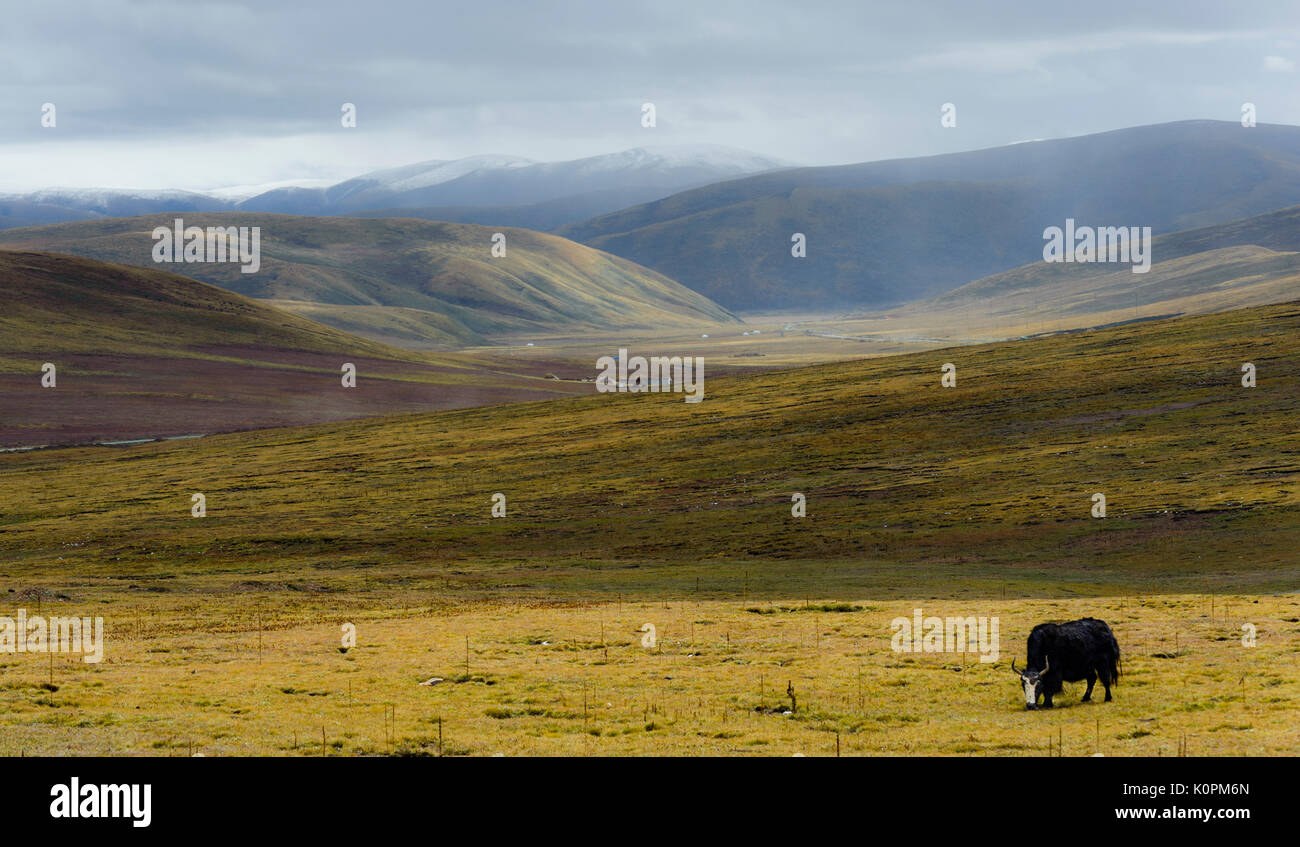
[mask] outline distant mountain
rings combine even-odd
[[[93,218],[194,211],[242,211],[310,215],[357,215],[369,217],[404,217],[549,229],[669,195],[686,188],[783,167],[785,163],[742,150],[712,146],[641,148],[565,162],[542,163],[516,157],[486,155],[448,161],[430,161],[372,172],[332,185],[273,184],[269,187],[238,186],[206,192],[111,189],[49,189],[23,194],[0,194],[0,229]]]
[[[595,214],[666,196],[685,188],[784,167],[785,163],[742,150],[711,146],[637,148],[616,153],[562,162],[542,163],[510,156],[478,156],[452,161],[432,161],[372,172],[324,189],[280,188],[241,202],[238,209],[306,214],[357,214],[395,216],[402,210],[412,210],[408,216],[427,218],[505,225],[524,220],[535,224],[540,218],[518,216],[517,208],[547,204],[545,223],[580,221],[596,208]],[[474,212],[490,206],[497,218]]]
[[[106,217],[125,217],[161,211],[187,212],[198,211],[219,211],[232,207],[230,202],[207,194],[185,191],[163,190],[159,191],[91,188],[87,189],[47,189],[20,195],[0,195],[0,229]]]
[[[564,197],[528,205],[504,205],[420,206],[405,208],[392,207],[348,212],[349,216],[362,217],[403,217],[437,221],[472,223],[496,226],[513,226],[546,232],[614,210],[645,203],[663,196],[663,189],[655,186],[638,186],[634,187],[608,189]]]
[[[168,211],[220,211],[227,207],[227,203],[206,194],[179,190],[144,191],[110,189],[50,189],[34,192],[25,196],[30,200],[48,205],[72,208],[108,217],[123,217],[150,213],[162,206]]]
[[[801,309],[853,305],[882,306],[932,297],[988,275],[1041,259],[1043,229],[1072,217],[1082,224],[1101,226],[1149,226],[1158,234],[1224,222],[1300,203],[1300,127],[1267,125],[1245,128],[1233,122],[1185,121],[1065,139],[1032,142],[948,155],[831,167],[791,169],[721,182],[561,228],[556,232],[655,269],[731,309]],[[792,234],[805,234],[807,257],[791,256]]]
[[[43,203],[21,197],[0,197],[0,230],[19,227],[36,226],[44,224],[92,218],[98,216],[91,212]]]
[[[293,312],[297,303],[312,318],[360,334],[413,346],[448,347],[485,343],[486,338],[522,333],[651,327],[697,327],[737,321],[729,312],[671,280],[635,264],[555,236],[517,229],[396,219],[375,220],[227,212],[185,214],[184,225],[260,227],[261,266],[259,272],[246,274],[234,263],[154,264],[152,229],[173,224],[172,214],[66,223],[0,233],[0,248],[43,250],[180,273],[248,296],[272,300]],[[492,237],[498,230],[506,236],[506,257],[491,257]],[[422,320],[410,310],[433,314]]]

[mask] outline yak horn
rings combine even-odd
[[[1041,673],[1046,674],[1050,667],[1050,661],[1048,656],[1044,654],[1044,667]]]
[[[1021,674],[1021,672],[1015,668],[1015,657],[1013,657],[1011,664],[1011,668],[1015,673],[1020,674]]]

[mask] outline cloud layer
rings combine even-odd
[[[302,178],[341,179],[369,169],[423,160],[502,152],[542,160],[568,159],[648,144],[713,143],[742,147],[796,162],[824,164],[936,153],[1186,118],[1238,119],[1242,102],[1255,102],[1260,123],[1300,123],[1300,98],[1293,81],[1300,37],[1300,7],[1288,1],[1225,4],[1200,0],[1154,9],[1103,0],[1065,14],[1022,3],[917,2],[827,3],[572,2],[467,4],[442,2],[190,3],[111,1],[88,4],[55,1],[30,4],[0,31],[0,191],[59,185],[204,188]],[[957,104],[957,127],[940,127],[940,106]],[[357,105],[357,128],[339,126],[344,102]],[[641,127],[641,103],[657,107],[657,127]],[[57,106],[57,127],[40,126],[43,103]]]

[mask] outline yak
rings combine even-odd
[[[1074,682],[1087,679],[1087,687],[1081,702],[1089,702],[1096,682],[1099,678],[1105,690],[1105,702],[1112,701],[1111,686],[1117,682],[1120,672],[1120,653],[1118,644],[1109,626],[1103,621],[1092,617],[1063,623],[1043,623],[1034,627],[1027,640],[1027,664],[1023,670],[1016,669],[1014,657],[1011,670],[1018,674],[1025,699],[1025,710],[1036,709],[1039,697],[1043,697],[1043,708],[1053,708],[1053,697],[1061,692],[1063,681]]]

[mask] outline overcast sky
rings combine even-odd
[[[680,2],[676,0],[527,3],[457,0],[282,3],[35,0],[9,7],[0,31],[0,192],[56,185],[195,189],[311,178],[337,180],[379,167],[492,152],[556,161],[647,145],[710,143],[740,147],[802,164],[831,164],[945,152],[1190,118],[1239,120],[1242,102],[1256,103],[1259,123],[1300,123],[1300,3],[1185,0],[1158,5],[1098,0],[1083,3],[897,2]],[[957,127],[940,127],[940,107],[948,101],[957,106]],[[344,102],[357,105],[357,128],[339,126]],[[641,103],[656,104],[657,127],[641,127]],[[56,105],[56,127],[40,126],[44,103]]]

